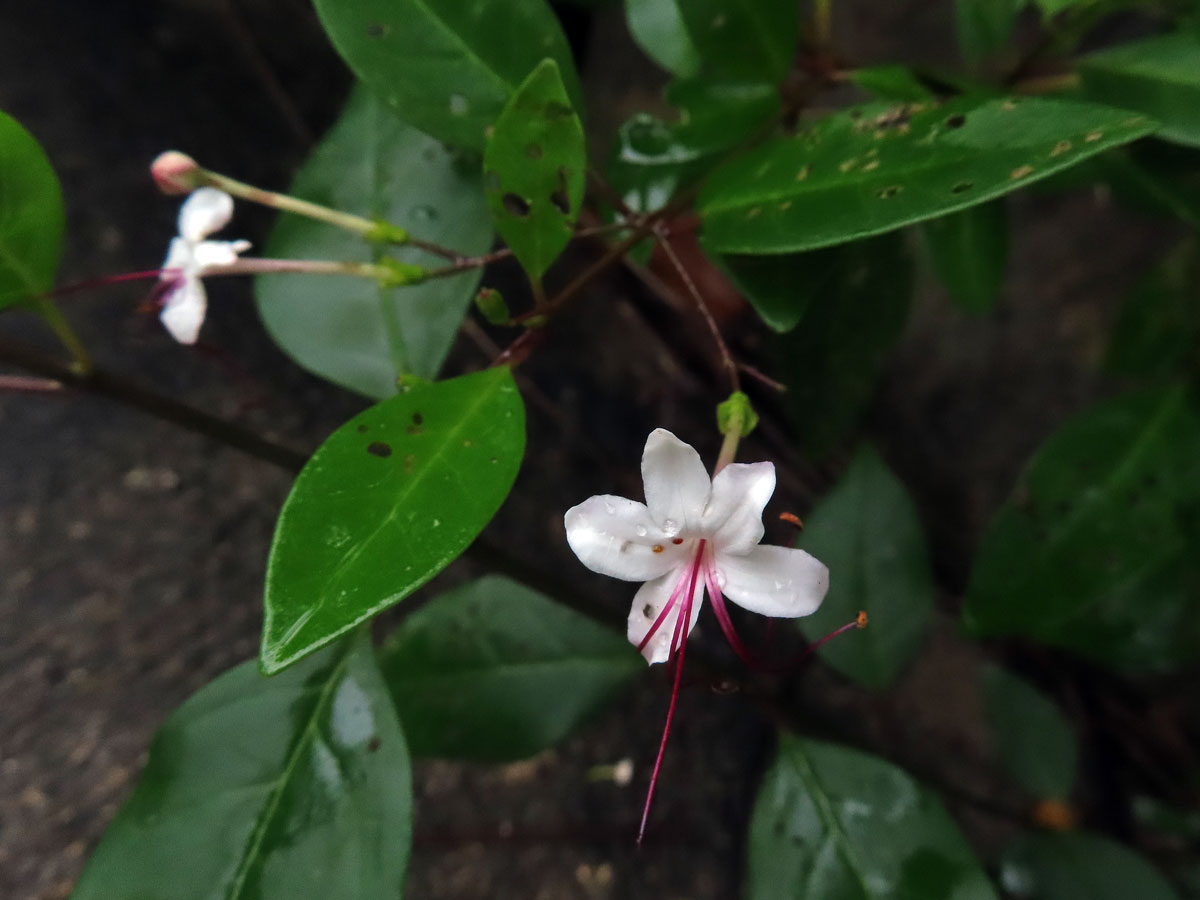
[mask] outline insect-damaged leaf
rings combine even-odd
[[[507,103],[487,141],[484,157],[486,198],[496,228],[532,279],[537,281],[569,241],[583,198],[586,155],[582,125],[569,100],[555,62],[547,58],[526,78]]]
[[[509,369],[495,368],[446,381],[419,385],[370,408],[341,427],[314,454],[297,479],[279,517],[268,563],[261,662],[265,671],[274,673],[409,595],[455,559],[485,527],[508,494],[525,450],[524,407]]]

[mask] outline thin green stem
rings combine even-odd
[[[85,375],[93,370],[94,366],[91,356],[79,337],[54,301],[48,298],[40,298],[34,308],[43,318],[72,357],[72,370]]]

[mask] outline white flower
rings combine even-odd
[[[829,588],[829,570],[802,549],[759,545],[764,533],[761,514],[776,485],[775,466],[770,462],[725,465],[711,481],[697,451],[666,430],[657,429],[649,435],[641,461],[646,504],[615,496],[594,496],[567,511],[565,521],[568,542],[580,561],[592,571],[625,580],[645,582],[635,595],[628,621],[627,637],[651,663],[665,662],[687,639],[678,626],[683,610],[689,610],[688,633],[694,627],[706,590],[724,631],[740,650],[724,602],[724,596],[746,609],[768,616],[790,618],[811,614],[818,608]]]
[[[234,200],[226,193],[213,187],[203,187],[190,194],[181,207],[178,218],[179,235],[172,239],[161,276],[163,308],[159,318],[177,341],[184,344],[195,344],[206,313],[207,299],[201,279],[211,269],[235,264],[238,254],[252,246],[246,241],[211,241],[206,238],[226,225],[232,216]]]

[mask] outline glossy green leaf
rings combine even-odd
[[[901,234],[891,234],[834,248],[777,259],[795,259],[804,275],[787,281],[782,275],[776,290],[777,308],[785,308],[788,285],[804,282],[796,291],[797,302],[808,303],[802,326],[774,341],[777,375],[789,386],[782,398],[793,421],[797,440],[810,453],[820,457],[830,451],[852,431],[875,390],[876,375],[884,355],[898,338],[906,322],[912,294],[913,266]],[[761,293],[755,305],[764,309],[766,294]]]
[[[52,288],[61,253],[65,216],[61,191],[56,174],[38,143],[16,120],[0,112],[0,310],[27,300]]]
[[[72,900],[360,900],[365,897],[401,897],[410,848],[412,795],[409,758],[400,724],[379,674],[368,639],[361,634],[272,679],[261,675],[252,661],[231,670],[192,696],[170,717],[155,738],[138,787],[113,822],[78,883]]]
[[[710,178],[698,198],[706,246],[720,253],[786,253],[836,244],[983,203],[1073,165],[1101,151],[1148,134],[1155,126],[1146,118],[1110,108],[1059,100],[967,97],[940,104],[871,104],[834,115],[793,137],[777,138],[725,165]]]
[[[1019,12],[1025,4],[1025,0],[956,0],[956,25],[960,48],[967,61],[977,62],[995,53],[1007,44],[1015,26]]]
[[[1192,146],[1200,146],[1200,32],[1185,30],[1178,33],[1139,40],[1091,55],[1082,60],[1079,67],[1085,94],[1099,101],[1150,115],[1162,123],[1157,137]]]
[[[812,303],[822,301],[840,272],[840,251],[834,247],[805,253],[767,256],[731,255],[717,258],[720,266],[766,324],[777,332],[789,332],[797,326]]]
[[[1109,372],[1148,378],[1170,377],[1181,371],[1200,373],[1200,245],[1194,236],[1177,245],[1163,261],[1146,273],[1125,300],[1113,329],[1105,364]]]
[[[977,635],[1025,635],[1132,671],[1159,670],[1194,660],[1200,642],[1200,609],[1194,601],[1200,580],[1195,561],[1200,555],[1200,417],[1184,389],[1173,387],[1139,393],[1103,403],[1067,423],[1040,448],[1009,501],[994,517],[975,561],[963,613],[968,628]]]
[[[583,130],[578,116],[572,108],[555,62],[547,58],[533,70],[509,100],[488,139],[484,156],[484,166],[487,204],[496,227],[532,280],[537,281],[570,240],[582,203],[587,162]]]
[[[993,307],[1002,286],[1008,259],[1009,225],[1007,209],[1002,199],[927,221],[923,229],[927,245],[934,267],[952,298],[965,310],[972,313],[985,313]]]
[[[440,141],[466,148],[483,150],[486,130],[497,118],[512,92],[541,60],[549,56],[558,62],[574,106],[580,109],[582,96],[569,48],[558,21],[545,0],[508,0],[504,3],[451,0],[313,0],[318,14],[333,44],[357,76],[406,121]]]
[[[662,0],[676,3],[700,58],[700,75],[726,81],[762,81],[778,84],[789,72],[795,60],[799,30],[799,4],[791,0]]]
[[[496,368],[442,382],[421,384],[378,404],[346,423],[322,444],[299,475],[279,517],[268,564],[261,663],[265,671],[274,672],[327,643],[412,593],[456,558],[484,528],[507,496],[521,463],[525,441],[523,405],[510,371]]]
[[[782,734],[778,754],[758,793],[749,830],[747,900],[935,900],[995,900],[995,893],[966,842],[933,793],[920,785],[902,770],[878,758],[850,749]]]
[[[366,278],[281,274],[259,276],[256,285],[257,307],[271,336],[296,362],[314,373],[370,397],[381,398],[396,394],[398,376],[405,373],[431,378],[437,374],[475,293],[481,270],[474,269],[455,276],[397,288],[385,288]],[[409,229],[415,236],[451,247],[467,256],[487,252],[493,240],[476,163],[464,159],[402,121],[361,87],[352,95],[340,119],[298,172],[290,193],[350,213],[383,219]],[[384,252],[403,261],[437,267],[445,261],[411,248],[374,248],[350,232],[304,217],[283,213],[268,240],[265,253],[268,257],[370,261]]]
[[[916,102],[928,99],[932,92],[918,79],[913,70],[905,66],[895,65],[878,66],[851,70],[848,74],[849,80],[878,98],[891,101]]]
[[[624,637],[518,583],[492,575],[440,596],[405,620],[381,650],[380,664],[406,729],[411,751],[417,756],[497,761],[526,758],[562,740],[646,665]]]
[[[1023,679],[998,666],[988,666],[983,673],[983,687],[987,710],[999,762],[1036,798],[1066,800],[1070,795],[1076,776],[1078,751],[1074,732],[1055,703]]]
[[[666,101],[678,111],[678,122],[672,126],[673,143],[699,158],[719,153],[735,147],[755,135],[763,133],[780,115],[782,102],[778,87],[768,83],[724,82],[700,78],[672,82],[665,91]]]
[[[1103,837],[1082,833],[1028,835],[1020,839],[1006,850],[1000,869],[1000,882],[1015,900],[1154,900],[1178,900],[1178,895],[1165,879],[1146,859],[1127,847]]]
[[[700,72],[700,56],[687,30],[677,0],[625,0],[625,10],[628,27],[635,41],[648,56],[665,69],[680,77],[692,77]]]
[[[860,609],[868,612],[870,624],[866,629],[830,643],[817,652],[825,662],[856,682],[876,690],[888,687],[917,653],[926,635],[935,593],[924,534],[915,506],[904,486],[872,448],[864,445],[856,454],[843,477],[806,520],[798,545],[825,563],[833,574],[827,597],[816,613],[796,622],[809,640],[815,640],[854,619]]]

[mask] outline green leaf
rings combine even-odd
[[[280,347],[303,367],[342,386],[377,399],[396,394],[398,376],[408,373],[430,378],[437,374],[470,304],[482,271],[477,269],[400,288],[385,288],[370,279],[294,274],[261,275],[256,282],[257,306],[267,328]],[[415,236],[449,246],[467,256],[486,252],[493,241],[477,167],[398,119],[361,87],[351,96],[342,115],[298,173],[291,189],[296,196],[351,213],[380,218],[409,229]],[[304,217],[283,213],[268,240],[265,255],[277,258],[326,259],[368,262],[378,258],[382,252],[348,231]],[[434,267],[445,262],[420,250],[388,248],[393,257]]]
[[[870,446],[860,447],[844,476],[807,519],[798,545],[825,563],[835,575],[824,603],[815,614],[797,622],[808,639],[815,640],[852,620],[861,609],[869,613],[869,627],[826,644],[819,652],[821,659],[852,680],[876,690],[888,687],[917,653],[926,635],[935,592],[924,534],[915,506],[903,485]]]
[[[1088,56],[1081,61],[1079,67],[1085,93],[1098,101],[1147,114],[1162,122],[1157,137],[1191,146],[1200,146],[1200,33],[1185,30],[1178,33],[1139,40]]]
[[[1200,372],[1200,358],[1196,355],[1200,342],[1200,304],[1196,303],[1200,285],[1200,242],[1192,236],[1177,245],[1162,262],[1146,273],[1125,300],[1113,331],[1105,362],[1106,369],[1112,373],[1151,378],[1171,377],[1182,371]]]
[[[799,30],[799,4],[791,0],[669,0],[676,3],[700,58],[700,75],[724,81],[763,81],[775,84],[783,80],[791,70],[795,60]]]
[[[988,666],[983,673],[984,695],[999,760],[1026,790],[1039,799],[1067,800],[1075,783],[1078,752],[1074,732],[1055,703],[1023,679],[998,666]]]
[[[699,159],[732,149],[766,128],[780,116],[782,102],[779,90],[774,84],[755,82],[729,82],[698,78],[670,83],[665,92],[666,101],[678,111],[678,122],[671,127],[673,142],[676,148],[685,148],[692,158]]]
[[[625,0],[625,10],[628,27],[635,41],[648,56],[663,68],[680,77],[691,77],[698,74],[700,69],[700,56],[687,30],[677,0]]]
[[[927,222],[923,230],[932,262],[953,300],[969,313],[984,313],[992,308],[1003,284],[1008,257],[1009,229],[1007,209],[1002,199],[954,213]]]
[[[716,258],[720,266],[766,324],[775,331],[784,333],[793,330],[803,318],[811,303],[823,297],[837,277],[841,255],[836,247],[806,253],[769,256],[729,255]]]
[[[442,595],[403,621],[381,650],[381,668],[405,726],[411,750],[416,756],[498,761],[526,758],[562,740],[646,665],[631,645],[619,635],[509,579],[492,575]]]
[[[1150,133],[1154,125],[1144,117],[1090,104],[1031,98],[959,98],[940,105],[929,103],[901,105],[871,104],[829,117],[797,136],[774,139],[722,167],[708,181],[698,198],[706,246],[719,253],[785,253],[833,245],[974,206],[1017,189],[1107,149]]]
[[[1178,896],[1164,878],[1147,860],[1124,845],[1099,836],[1081,833],[1026,835],[1008,848],[1001,863],[1000,880],[1005,889],[1018,900],[1167,900],[1178,900]]]
[[[1194,601],[1200,582],[1194,560],[1200,552],[1200,419],[1183,388],[1173,387],[1139,393],[1103,403],[1067,423],[1040,448],[1010,500],[994,517],[976,559],[965,601],[964,620],[975,635],[1025,635],[1134,672],[1161,670],[1194,660],[1200,640],[1200,610]]]
[[[781,272],[776,291],[785,291],[795,284],[797,302],[807,304],[802,326],[773,342],[778,374],[790,389],[783,397],[800,443],[811,455],[824,456],[853,429],[874,392],[876,375],[883,357],[901,333],[907,318],[913,286],[913,266],[902,235],[892,234],[836,248],[777,258],[779,262],[792,259],[801,266],[797,275],[786,280]],[[751,299],[762,310],[766,293]],[[781,309],[787,298],[781,295],[776,301]]]
[[[922,101],[931,97],[931,92],[917,77],[911,68],[899,65],[883,65],[879,66],[851,70],[848,74],[849,80],[878,98],[891,101],[914,102]]]
[[[359,635],[272,679],[259,675],[253,662],[234,668],[192,696],[170,717],[154,739],[140,783],[110,827],[76,887],[72,900],[351,900],[402,895],[411,837],[411,777],[405,740],[365,635]]]
[[[534,69],[508,101],[487,141],[484,159],[487,204],[496,227],[532,280],[537,282],[569,241],[582,204],[587,159],[582,126],[569,101],[556,62],[547,58]]]
[[[1057,15],[1062,12],[1073,7],[1093,4],[1095,0],[1032,0],[1033,5],[1037,7],[1045,18],[1050,18]]]
[[[276,672],[411,594],[464,551],[497,511],[511,488],[524,453],[524,408],[510,371],[496,368],[446,381],[422,384],[372,407],[342,426],[318,449],[298,477],[278,519],[268,564],[261,663],[266,672]]]
[[[1007,44],[1014,28],[1021,8],[1025,5],[1023,0],[956,0],[956,24],[960,47],[964,57],[969,61],[975,63],[995,53]]]
[[[514,89],[544,57],[557,60],[575,107],[580,109],[582,95],[567,42],[554,14],[544,0],[508,0],[502,3],[455,0],[313,0],[318,14],[333,44],[357,76],[404,119],[441,142],[481,151],[485,143],[485,129],[495,121]]]
[[[921,786],[902,770],[882,760],[854,750],[782,734],[778,754],[759,791],[749,828],[747,900],[927,900],[942,898],[957,900],[995,900],[995,893],[961,834],[932,792]]]
[[[14,119],[0,112],[0,310],[28,300],[51,289],[60,259],[65,217],[60,185],[51,164],[35,139]]]

